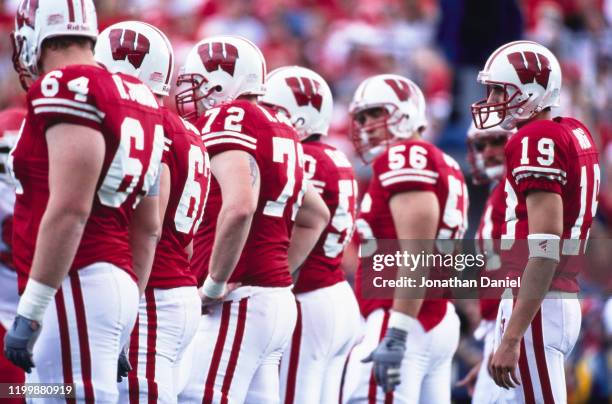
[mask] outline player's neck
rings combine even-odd
[[[98,66],[98,64],[95,60],[93,53],[90,49],[85,49],[76,46],[72,46],[64,49],[54,50],[48,49],[46,50],[42,59],[42,70],[45,74],[51,71],[63,68],[70,65],[89,65]]]
[[[164,100],[164,96],[158,94],[154,94],[156,99],[157,99],[159,105],[163,107],[164,106],[165,106]]]
[[[243,100],[251,102],[253,104],[257,104],[257,96],[255,95],[243,95],[236,98],[239,100]]]
[[[414,131],[410,137],[408,137],[408,140],[415,141],[421,141],[423,140],[421,135],[420,132],[416,131],[415,132]]]
[[[529,123],[540,120],[550,120],[552,119],[552,115],[551,111],[548,109],[540,112],[528,120],[527,120],[517,123],[517,128],[519,129]]]

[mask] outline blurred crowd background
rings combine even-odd
[[[600,196],[599,217],[590,237],[607,239],[612,232],[612,0],[156,0],[95,0],[101,30],[113,23],[130,19],[147,21],[162,29],[172,41],[176,57],[176,74],[190,47],[201,38],[215,34],[237,34],[248,38],[260,46],[267,60],[269,70],[286,65],[300,65],[314,69],[327,79],[335,96],[335,115],[329,140],[352,157],[362,185],[368,181],[368,171],[354,154],[347,136],[350,123],[347,110],[352,94],[362,79],[377,73],[397,73],[407,76],[421,86],[427,100],[429,122],[426,137],[465,164],[465,136],[471,120],[469,105],[484,96],[484,88],[476,82],[477,74],[491,52],[505,42],[525,38],[535,40],[550,48],[559,58],[563,72],[562,104],[556,114],[572,116],[585,122],[592,132],[601,152],[603,180]],[[571,403],[610,403],[609,392],[612,387],[612,305],[607,303],[612,291],[612,248],[601,248],[593,252],[591,269],[583,277],[583,333],[567,368]],[[24,96],[12,67],[9,34],[18,0],[0,0],[0,89],[0,109],[23,104]],[[463,336],[456,362],[456,379],[460,378],[480,356],[471,334],[479,320],[477,305],[467,302],[458,302],[463,322]],[[470,187],[470,237],[477,226],[487,188]],[[454,389],[455,402],[470,402],[466,389]],[[354,270],[354,260],[349,258],[345,264],[349,276]]]

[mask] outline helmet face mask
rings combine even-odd
[[[181,74],[177,80],[177,87],[189,86],[176,94],[175,99],[177,110],[179,115],[188,121],[194,121],[206,108],[206,102],[215,88],[206,88],[207,81],[205,77],[199,74]],[[207,92],[203,92],[205,88]]]
[[[395,137],[392,132],[391,128],[397,125],[401,117],[398,113],[397,107],[393,105],[386,105],[382,106],[374,106],[353,112],[351,121],[350,130],[351,140],[357,153],[364,163],[368,164],[389,146]]]
[[[32,83],[32,77],[30,73],[26,67],[25,68],[21,61],[22,59],[22,55],[26,43],[23,37],[19,36],[16,32],[11,32],[11,41],[13,49],[12,58],[13,68],[17,73],[22,87],[26,92]]]
[[[525,98],[518,87],[510,83],[501,83],[487,82],[487,97],[475,103],[471,107],[473,120],[476,127],[480,129],[489,129],[499,125],[504,129],[509,130],[513,128],[514,122],[515,110],[520,113],[520,109],[529,99]],[[492,92],[502,92],[503,96],[500,100],[492,99]]]

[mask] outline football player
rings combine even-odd
[[[581,313],[577,293],[579,289],[576,277],[591,224],[597,208],[600,177],[597,149],[587,128],[578,120],[566,117],[553,117],[551,108],[558,105],[561,88],[561,68],[555,56],[545,46],[529,41],[517,41],[501,46],[490,56],[477,80],[487,88],[487,98],[472,105],[473,122],[480,129],[499,126],[505,129],[518,128],[517,133],[510,138],[505,148],[506,178],[504,189],[506,196],[505,222],[502,228],[502,261],[504,269],[521,278],[520,288],[504,292],[514,298],[502,299],[497,317],[495,349],[490,367],[495,382],[505,390],[503,399],[514,402],[562,403],[567,401],[564,371],[564,360],[571,350],[579,334]],[[528,245],[528,255],[519,253],[521,240]]]
[[[273,111],[257,104],[257,96],[264,94],[266,66],[260,50],[248,40],[233,36],[216,36],[200,41],[190,52],[176,84],[188,86],[176,95],[177,107],[183,117],[197,118],[196,125],[211,156],[212,179],[206,216],[195,239],[192,266],[197,272],[205,311],[194,342],[193,366],[187,387],[179,397],[179,402],[279,402],[279,360],[292,335],[297,316],[289,265],[298,266],[314,246],[329,219],[329,211],[314,189],[303,181],[303,151],[297,135],[290,122],[275,115]],[[299,245],[289,254],[289,244],[292,228]],[[235,289],[228,291],[227,283],[232,283]]]
[[[15,189],[7,168],[9,153],[16,141],[27,110],[19,108],[12,108],[0,112],[0,291],[2,291],[0,295],[0,344],[3,344],[4,335],[9,328],[15,315],[19,298],[17,284],[17,276],[13,263],[11,247],[12,241],[12,233],[13,211],[15,200]],[[24,383],[25,379],[24,371],[10,362],[2,355],[0,359],[0,383]],[[17,403],[22,401],[16,398],[12,400],[5,397],[8,403]]]
[[[210,176],[210,164],[207,152],[197,130],[166,107],[162,107],[165,137],[160,184],[160,218],[163,224],[161,238],[157,247],[152,270],[140,302],[137,324],[132,333],[129,350],[129,361],[135,368],[120,387],[121,401],[126,403],[130,398],[153,399],[163,403],[176,402],[179,363],[184,351],[195,334],[201,311],[196,279],[189,262],[193,236],[203,217]],[[128,21],[112,25],[100,33],[95,49],[95,58],[110,71],[128,74],[139,78],[148,86],[162,105],[170,90],[174,58],[172,46],[166,36],[157,28],[149,24],[136,21]],[[125,367],[123,377],[130,367]]]
[[[342,373],[348,352],[360,335],[361,327],[361,318],[356,298],[341,269],[343,252],[353,233],[356,210],[357,185],[351,163],[341,151],[321,141],[322,137],[327,135],[332,116],[333,102],[331,90],[323,78],[313,71],[302,67],[293,66],[276,69],[269,74],[266,83],[266,94],[260,99],[261,103],[287,116],[299,134],[304,150],[305,177],[321,195],[332,215],[331,219],[313,251],[299,269],[293,291],[297,297],[298,319],[290,347],[285,351],[281,364],[281,401],[287,403],[329,403],[337,401]]]
[[[497,274],[502,274],[499,247],[499,241],[501,237],[501,228],[505,218],[504,167],[504,148],[507,141],[512,132],[499,127],[480,130],[472,124],[467,133],[468,161],[470,165],[473,184],[478,185],[485,184],[489,185],[490,192],[476,234],[477,250],[486,255],[486,265],[482,274],[493,278]],[[483,356],[482,361],[474,367],[458,385],[464,385],[473,390],[472,403],[477,404],[494,403],[498,400],[499,388],[494,382],[487,369],[487,364],[493,349],[495,324],[499,304],[498,291],[488,290],[483,290],[479,301],[480,305],[481,322],[474,333],[476,340],[484,341]]]
[[[374,158],[372,179],[362,201],[357,226],[362,241],[373,239],[425,240],[461,238],[466,228],[467,190],[462,173],[457,162],[421,137],[426,125],[424,96],[418,86],[406,78],[396,75],[379,75],[366,79],[356,91],[349,109],[354,125],[352,133],[356,148],[366,161]],[[386,402],[390,400],[399,403],[450,403],[451,361],[459,341],[459,320],[453,304],[445,299],[373,299],[361,284],[365,269],[360,267],[357,272],[356,291],[362,313],[367,320],[364,340],[354,348],[348,361],[343,398],[349,402]]]
[[[21,295],[15,319],[5,338],[4,353],[10,360],[28,372],[27,381],[42,383],[73,383],[76,400],[109,402],[118,400],[117,361],[121,348],[127,341],[137,315],[139,298],[137,280],[148,277],[159,232],[159,207],[156,184],[163,148],[162,118],[155,96],[138,79],[106,71],[94,60],[93,47],[98,33],[95,7],[91,0],[77,2],[54,0],[43,1],[23,0],[18,7],[14,34],[15,66],[24,85],[31,83],[27,95],[28,111],[23,128],[9,159],[16,186],[13,234],[13,254]]]

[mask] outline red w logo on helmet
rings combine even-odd
[[[215,43],[205,43],[199,46],[198,52],[206,70],[210,73],[219,69],[220,68],[229,74],[233,76],[235,69],[236,61],[239,56],[237,48],[233,45],[228,43],[213,42]]]
[[[112,29],[109,36],[113,60],[126,60],[137,69],[141,67],[145,56],[150,52],[150,42],[146,37],[131,30],[117,29]]]
[[[17,11],[17,26],[20,28],[27,25],[34,28],[36,11],[38,8],[38,0],[26,0],[22,1]]]
[[[527,84],[536,82],[545,88],[547,87],[551,70],[550,62],[546,56],[532,52],[516,52],[507,55],[508,59],[515,69],[522,84]]]
[[[402,80],[392,79],[385,79],[385,83],[391,87],[400,101],[407,101],[411,94],[410,86],[408,82]]]
[[[295,97],[298,106],[306,106],[310,104],[320,112],[322,106],[323,98],[322,94],[319,92],[321,84],[311,79],[302,77],[289,77],[284,80],[291,89]]]

